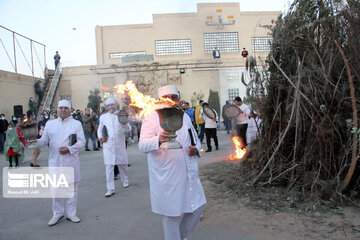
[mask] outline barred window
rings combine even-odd
[[[237,88],[233,88],[235,89],[228,89],[228,100],[234,100],[235,98],[235,97],[239,96],[239,89]]]
[[[61,100],[67,100],[71,102],[72,100],[72,96],[70,95],[62,95],[60,96]]]
[[[167,55],[179,55],[190,54],[192,53],[191,44],[191,40],[189,39],[174,39],[172,40],[157,40],[155,41],[155,45],[156,55],[160,56]]]
[[[134,52],[124,52],[110,53],[109,56],[110,59],[121,58],[126,56],[141,55],[146,55],[146,52],[144,51],[136,51]]]
[[[226,78],[227,82],[239,82],[240,78],[240,70],[238,69],[227,69],[226,72]]]
[[[223,32],[221,33],[204,33],[204,41],[205,53],[210,53],[214,50],[215,46],[221,52],[239,52],[238,32]]]
[[[265,52],[263,51],[267,52],[270,51],[270,46],[271,44],[273,39],[270,37],[252,37],[252,51]]]

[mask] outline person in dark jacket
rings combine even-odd
[[[85,138],[85,151],[90,151],[89,147],[88,149],[89,138],[92,140],[93,148],[94,151],[100,150],[96,147],[95,134],[95,123],[93,123],[97,120],[95,115],[93,111],[92,113],[90,108],[86,108],[85,110],[85,114],[83,116],[82,114],[83,127]]]
[[[213,58],[220,58],[220,52],[217,48],[216,46],[213,51]]]
[[[41,80],[38,80],[34,85],[35,91],[39,98],[38,102],[40,105],[43,97],[43,92],[41,86],[40,87]]]
[[[57,50],[55,55],[54,55],[55,69],[56,70],[58,65],[60,62],[61,57],[60,56],[58,53],[58,52]]]
[[[35,116],[37,116],[37,104],[35,100],[34,101],[33,97],[30,97],[28,105],[29,105],[29,109],[35,113]]]
[[[222,111],[222,116],[224,121],[224,125],[226,129],[228,135],[229,133],[230,135],[230,132],[232,128],[231,120],[226,116],[224,112],[225,112],[224,110],[231,105],[229,101],[227,100],[225,105],[223,106]]]
[[[8,128],[8,122],[5,117],[5,114],[2,113],[0,116],[0,153],[3,153],[4,151],[4,144],[6,137],[6,132]]]

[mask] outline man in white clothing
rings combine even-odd
[[[128,174],[128,159],[125,142],[125,134],[131,130],[131,127],[129,123],[125,125],[120,124],[117,113],[119,106],[118,102],[114,98],[110,98],[105,101],[106,114],[101,115],[99,123],[98,134],[100,141],[103,145],[103,153],[104,161],[106,168],[107,191],[104,197],[109,197],[115,194],[114,173],[114,166],[117,165],[120,173],[120,177],[124,188],[129,187]]]
[[[201,145],[188,115],[183,114],[183,126],[176,133],[176,139],[181,145],[182,149],[159,149],[160,144],[167,141],[171,138],[170,132],[161,128],[157,112],[155,112],[145,119],[142,124],[139,146],[140,151],[146,153],[148,160],[150,191],[151,204],[153,212],[162,215],[162,220],[165,240],[178,240],[186,238],[195,228],[200,219],[206,199],[198,174],[198,166],[196,156],[200,157],[199,153]],[[171,85],[167,85],[158,89],[158,97],[164,97],[169,98],[175,102],[179,102],[179,93],[176,87]],[[192,141],[195,146],[191,145]]]
[[[80,163],[78,153],[84,146],[85,143],[84,134],[81,123],[75,120],[71,116],[71,103],[66,100],[59,101],[57,110],[58,118],[47,122],[44,132],[41,138],[36,141],[41,146],[49,145],[49,167],[73,167],[74,171],[74,197],[66,199],[62,198],[53,198],[52,206],[53,216],[47,225],[52,226],[59,222],[58,221],[64,217],[65,209],[65,201],[66,203],[66,211],[67,219],[76,223],[80,222],[80,218],[76,217],[76,212],[78,189],[80,178]]]
[[[261,129],[262,121],[258,116],[258,115],[255,111],[251,111],[251,116],[248,121],[247,136],[247,141],[249,144],[258,137],[261,133]]]
[[[237,97],[236,97],[234,101],[238,106],[240,110],[240,114],[239,115],[236,119],[236,124],[238,137],[240,138],[240,142],[242,143],[242,147],[245,148],[247,145],[247,141],[246,136],[248,125],[248,121],[250,114],[250,110],[249,106],[243,103],[241,98],[239,96]]]

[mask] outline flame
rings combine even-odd
[[[132,81],[127,81],[124,85],[118,84],[120,85],[117,85],[112,88],[106,88],[101,86],[100,89],[104,91],[115,91],[118,93],[125,94],[125,92],[130,96],[131,100],[130,106],[131,105],[142,109],[139,114],[139,117],[146,117],[150,115],[151,113],[157,109],[167,106],[171,106],[175,104],[175,102],[167,98],[161,98],[158,100],[142,93],[138,91],[135,85]]]
[[[238,137],[233,137],[232,140],[235,146],[235,155],[230,155],[230,160],[241,160],[243,158],[247,151],[246,152],[246,148],[242,148],[242,144],[240,142]]]
[[[23,121],[23,123],[26,123],[28,120],[28,118],[25,118]]]
[[[117,89],[105,87],[104,86],[100,86],[100,90],[107,92],[115,92],[116,90]]]
[[[201,147],[200,152],[205,152],[205,150],[206,149],[202,148]]]

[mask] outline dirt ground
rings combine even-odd
[[[239,231],[255,239],[274,240],[287,239],[337,239],[360,239],[360,209],[355,207],[341,207],[329,208],[321,210],[311,210],[307,211],[303,208],[289,207],[285,204],[278,204],[281,200],[275,202],[267,201],[266,197],[260,191],[258,196],[252,197],[240,196],[231,192],[221,191],[214,181],[208,181],[209,177],[206,172],[201,175],[203,185],[206,193],[208,202],[205,207],[204,218],[208,223],[212,223],[216,225],[221,225],[232,231]],[[257,199],[259,204],[253,204],[251,199]],[[211,169],[211,163],[205,167]],[[261,202],[261,198],[265,198],[264,202]]]

